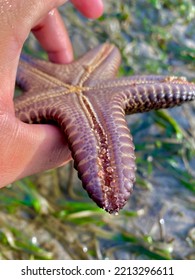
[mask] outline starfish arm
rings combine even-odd
[[[48,62],[41,60],[34,59],[29,56],[22,54],[19,64],[17,72],[16,80],[16,84],[22,89],[24,94],[26,94],[38,91],[45,90],[49,90],[51,87],[58,86],[63,83],[56,78],[43,71],[42,71],[41,67],[36,67],[37,63],[40,63],[40,65],[47,65],[49,69],[51,67],[50,62],[48,65]]]
[[[119,94],[119,98],[123,100],[123,104],[126,114],[129,114],[149,111],[154,109],[155,110],[165,108],[169,108],[180,105],[185,102],[191,101],[195,99],[195,84],[188,82],[185,78],[170,77],[166,77],[163,81],[156,83],[151,84],[147,83],[142,84],[128,87]]]
[[[127,128],[121,127],[121,121],[119,119],[120,125],[114,120],[115,116],[106,117],[106,123],[102,120],[98,110],[94,113],[90,112],[87,102],[86,108],[88,111],[89,115],[87,119],[81,118],[79,113],[77,120],[72,117],[64,122],[64,132],[68,135],[69,147],[72,153],[75,167],[78,171],[79,178],[81,179],[83,186],[86,190],[91,198],[97,203],[97,205],[110,213],[117,213],[126,203],[132,191],[135,178],[135,163],[134,148],[131,137]]]
[[[98,184],[89,180],[83,184],[88,187],[85,189],[91,194],[96,187],[101,190],[102,195],[103,194],[101,202],[99,206],[111,213],[116,213],[124,206],[130,195],[133,189],[133,184],[135,180],[135,170],[136,168],[135,163],[134,146],[125,118],[125,112],[121,105],[121,103],[111,99],[109,95],[103,94],[104,92],[96,91],[92,90],[91,92],[87,92],[89,96],[85,100],[85,107],[88,112],[88,120],[90,120],[90,124],[94,137],[96,140],[96,166],[98,166],[98,173],[94,173],[98,179],[100,183]]]
[[[161,75],[131,75],[133,76],[126,77],[116,78],[104,80],[97,79],[93,81],[92,89],[93,88],[97,90],[102,89],[109,89],[109,88],[114,91],[117,92],[121,91],[121,88],[134,86],[139,85],[163,83],[168,82],[172,80],[174,82],[173,83],[178,81],[178,83],[183,84],[181,83],[186,84],[187,82],[186,78],[184,77],[169,76]]]
[[[184,102],[191,101],[195,99],[195,83],[189,82],[184,77],[166,76],[161,76],[145,75],[143,76],[135,76],[127,77],[116,79],[112,79],[105,81],[100,80],[96,80],[94,86],[92,87],[94,92],[99,91],[99,95],[102,96],[106,95],[111,99],[117,98],[123,102],[123,107],[125,108],[126,114],[130,114],[138,112],[143,112],[155,109],[167,108],[182,104]],[[85,94],[87,95],[92,93],[90,92]]]
[[[133,184],[135,180],[135,162],[134,147],[130,133],[125,120],[125,111],[117,106],[111,108],[108,101],[105,105],[92,98],[87,98],[84,96],[78,96],[78,101],[74,103],[74,110],[72,105],[66,117],[62,114],[59,118],[64,122],[60,123],[67,138],[74,162],[75,167],[78,171],[79,178],[81,179],[83,186],[86,190],[91,198],[102,208],[111,213],[117,213],[126,203],[133,189]]]

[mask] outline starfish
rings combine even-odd
[[[70,148],[76,169],[84,187],[92,199],[102,208],[111,213],[117,213],[126,203],[132,191],[135,180],[135,173],[136,167],[133,141],[125,119],[125,114],[144,112],[154,109],[167,108],[195,99],[195,84],[187,81],[184,77],[166,76],[140,75],[128,77],[115,78],[121,59],[119,51],[115,46],[106,43],[91,50],[77,60],[67,65],[56,64],[22,55],[20,61],[17,76],[17,82],[24,92],[21,96],[15,99],[15,108],[16,116],[21,120],[28,123],[46,123],[55,122],[63,132]]]

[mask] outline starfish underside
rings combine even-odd
[[[195,84],[189,82],[184,78],[165,76],[135,76],[119,78],[115,78],[120,62],[120,53],[115,46],[108,44],[103,44],[90,51],[79,59],[68,65],[60,65],[22,55],[19,65],[17,76],[17,83],[24,91],[23,95],[15,99],[15,106],[16,116],[21,120],[28,123],[45,123],[55,122],[62,130],[69,145],[76,169],[84,187],[92,199],[101,207],[110,213],[116,213],[124,206],[132,191],[135,178],[135,159],[133,142],[124,115],[148,111],[153,109],[168,108],[195,99]]]

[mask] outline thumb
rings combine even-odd
[[[0,150],[0,188],[14,181],[26,176],[45,170],[56,167],[67,162],[71,159],[71,155],[63,135],[62,135],[57,127],[49,125],[31,125],[23,123],[16,119],[12,114],[8,113],[0,114],[0,125],[1,129],[0,134],[0,143],[1,141]]]

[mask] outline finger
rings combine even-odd
[[[68,162],[71,158],[70,152],[62,134],[58,128],[50,125],[30,125],[23,123],[18,120],[15,120],[9,116],[9,121],[7,121],[7,116],[5,122],[1,122],[1,128],[4,133],[0,135],[1,146],[0,147],[1,154],[0,161],[0,188],[16,180],[29,175],[61,165]]]
[[[65,27],[61,17],[57,9],[53,9],[41,22],[32,29],[33,34],[34,34],[42,46],[47,52],[50,60],[56,63],[68,63],[72,61],[73,59],[73,52],[71,43],[69,37],[68,33]]]
[[[20,53],[24,42],[26,39],[31,29],[47,15],[53,8],[62,4],[68,0],[40,0],[42,1],[32,0],[27,1],[25,0],[18,1],[13,1],[12,5],[4,5],[0,8],[2,8],[0,20],[0,62],[1,60],[0,69],[0,75],[2,83],[0,83],[0,97],[5,90],[13,93],[14,82]],[[69,61],[71,58],[70,53],[68,50],[69,56]],[[66,57],[65,60],[68,60]]]
[[[71,1],[76,8],[85,16],[89,18],[97,18],[102,15],[103,11],[103,4],[102,0],[89,0],[91,1],[85,0],[71,0]]]
[[[31,125],[25,124],[21,124],[29,127],[24,127],[24,133],[22,133],[24,142],[22,146],[20,143],[24,156],[25,161],[26,159],[26,165],[21,165],[26,167],[18,173],[17,179],[19,179],[36,173],[42,171],[55,168],[67,163],[72,159],[70,150],[69,150],[67,142],[65,140],[64,136],[58,128],[54,126],[48,125]],[[28,131],[28,140],[31,140],[31,143],[26,142],[27,134],[25,138],[25,135]],[[31,145],[31,150],[29,154],[29,148]],[[33,136],[30,139],[29,134]],[[26,149],[24,153],[24,144]]]

